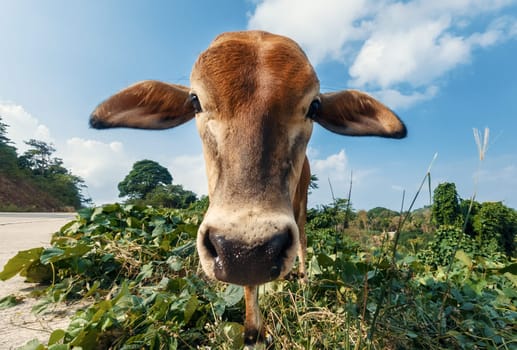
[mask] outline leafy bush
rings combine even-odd
[[[53,236],[51,249],[37,248],[20,253],[9,261],[0,275],[0,279],[7,279],[18,273],[32,279],[51,283],[35,311],[43,311],[54,302],[81,298],[91,305],[75,314],[67,328],[54,331],[45,345],[35,341],[28,343],[25,349],[70,349],[74,347],[125,349],[141,348],[156,349],[242,349],[242,323],[243,313],[242,288],[205,280],[199,270],[194,237],[202,216],[201,210],[160,210],[133,206],[109,205],[104,207],[82,210],[76,218]],[[517,319],[517,264],[478,255],[473,258],[461,249],[457,251],[450,266],[433,268],[414,255],[393,256],[390,247],[365,250],[342,233],[323,227],[309,228],[308,235],[311,246],[308,252],[309,285],[303,285],[296,281],[276,281],[261,287],[260,304],[264,314],[267,335],[272,339],[270,349],[516,349],[515,326]],[[0,305],[12,305],[13,299],[6,300]]]

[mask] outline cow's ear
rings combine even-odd
[[[327,129],[338,134],[356,136],[377,136],[393,138],[403,138],[407,135],[406,127],[396,114],[384,105],[372,97],[362,92],[351,90],[321,94],[321,105],[319,110],[314,117],[314,120]]]
[[[134,84],[112,96],[100,104],[92,113],[90,119],[90,125],[94,128],[100,129],[118,127],[125,127],[143,129],[163,129],[172,128],[194,118],[195,112],[189,97],[189,88],[179,85],[169,84],[157,81],[143,81],[138,83]]]

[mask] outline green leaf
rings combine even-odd
[[[84,244],[78,244],[78,245],[64,249],[64,250],[59,248],[53,247],[46,249],[41,255],[40,259],[41,263],[45,264],[52,263],[62,260],[68,259],[73,257],[82,256],[91,250],[91,246]]]
[[[327,255],[322,253],[317,256],[317,260],[320,267],[329,267],[334,265],[334,260]]]
[[[514,274],[512,274],[508,272],[503,274],[505,275],[504,276],[513,283],[513,284],[517,289],[517,276]]]
[[[515,263],[508,265],[503,268],[498,270],[498,272],[503,274],[508,272],[509,273],[515,275],[517,275],[517,263]]]
[[[70,349],[70,345],[66,344],[53,344],[48,347],[48,350],[68,350]]]
[[[226,304],[226,306],[233,306],[239,302],[243,297],[244,293],[244,289],[240,286],[229,284],[226,288],[223,293],[220,294],[220,297],[222,297]]]
[[[38,341],[37,339],[34,339],[30,341],[23,346],[18,348],[18,350],[45,350],[45,346]]]
[[[462,262],[463,264],[469,268],[472,268],[473,265],[472,260],[463,250],[458,250],[455,255],[455,258]]]
[[[225,322],[221,324],[223,331],[225,335],[230,341],[231,349],[242,349],[244,345],[243,343],[243,339],[242,335],[244,331],[244,327],[240,324],[235,322]]]
[[[193,295],[188,301],[185,306],[184,311],[184,319],[186,324],[188,324],[199,304],[199,303],[198,299],[196,295]]]
[[[96,292],[100,285],[100,281],[99,280],[95,280],[93,286],[92,286],[87,290],[89,291],[85,294],[84,298],[87,298],[92,295]]]
[[[62,340],[65,336],[65,330],[61,329],[55,329],[51,334],[48,341],[48,345],[53,345],[57,343],[58,341]]]
[[[475,305],[474,304],[470,302],[467,302],[463,304],[460,309],[464,311],[471,311],[475,309]]]
[[[411,331],[407,331],[406,333],[406,337],[407,336],[410,338],[414,339],[418,338],[418,335],[415,333]]]
[[[176,229],[172,232],[178,234],[183,233],[187,233],[191,238],[195,238],[196,237],[199,226],[198,225],[190,224],[180,224],[182,225],[178,225]]]
[[[4,281],[13,277],[29,268],[31,264],[39,260],[40,256],[44,249],[45,248],[39,247],[38,248],[28,249],[30,250],[19,251],[14,257],[9,260],[0,274],[0,280]]]
[[[17,305],[20,303],[20,299],[17,298],[13,295],[9,295],[0,299],[0,310],[12,307]]]
[[[152,277],[154,269],[153,268],[153,264],[152,262],[142,266],[142,267],[139,274],[138,274],[136,278],[136,282],[140,282],[145,279]]]
[[[113,203],[115,204],[109,204],[102,206],[102,212],[107,213],[112,213],[120,210],[120,205],[117,203]]]

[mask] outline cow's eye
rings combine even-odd
[[[308,109],[306,116],[307,118],[314,119],[316,118],[319,111],[321,107],[321,103],[319,99],[316,99],[312,101]]]
[[[192,93],[192,94],[189,95],[189,98],[193,108],[194,108],[195,113],[199,113],[202,112],[201,104],[197,95]]]

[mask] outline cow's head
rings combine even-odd
[[[401,138],[407,133],[405,127],[389,109],[371,97],[358,91],[320,92],[318,78],[304,53],[295,42],[285,37],[258,31],[223,33],[197,59],[191,75],[191,87],[186,87],[153,81],[140,82],[123,90],[99,105],[92,115],[91,124],[94,128],[127,127],[150,129],[172,128],[195,117],[198,130],[202,141],[207,173],[210,205],[198,232],[197,247],[203,268],[208,276],[227,282],[243,285],[257,285],[286,275],[291,269],[299,248],[299,228],[294,214],[295,198],[304,164],[306,147],[312,132],[314,121],[332,132],[344,135],[373,135],[386,137]]]

